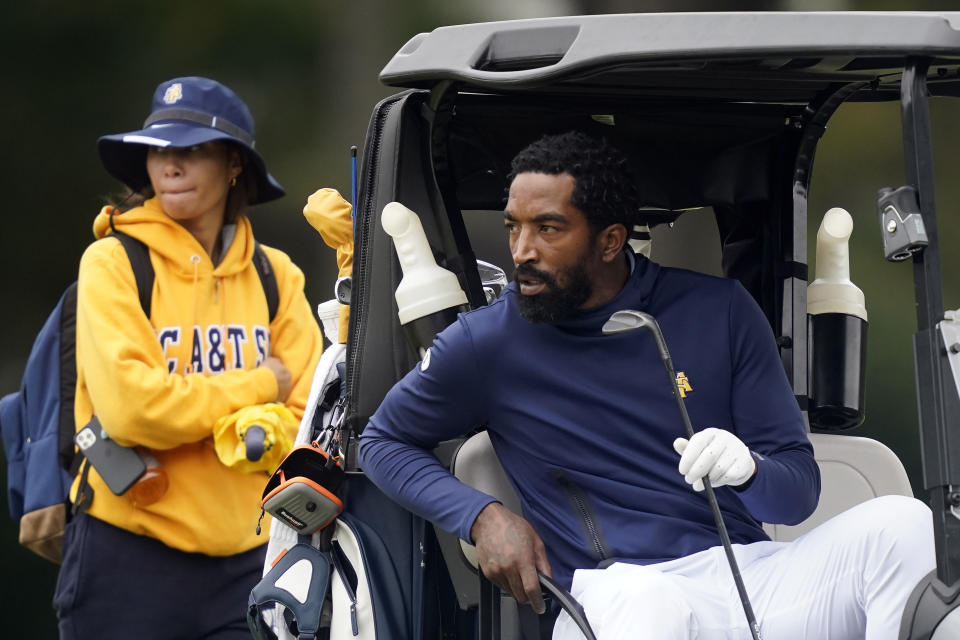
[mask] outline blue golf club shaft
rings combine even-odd
[[[357,148],[354,144],[350,149],[351,159],[351,198],[352,216],[354,224],[354,232],[355,230],[355,225],[357,201]]]

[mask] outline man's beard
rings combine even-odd
[[[561,272],[567,284],[563,287],[559,286],[556,278],[550,274],[536,269],[528,264],[522,264],[516,268],[513,277],[519,288],[519,276],[527,276],[535,278],[544,283],[545,289],[536,295],[518,295],[518,304],[520,313],[526,320],[537,323],[556,323],[574,314],[589,299],[593,292],[592,285],[587,271],[585,258],[581,257],[574,265]]]

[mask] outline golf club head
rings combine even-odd
[[[614,312],[603,326],[601,331],[605,335],[610,335],[622,333],[642,328],[649,330],[655,330],[656,322],[650,314],[635,310],[626,309]]]

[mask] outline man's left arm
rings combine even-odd
[[[807,518],[817,506],[820,490],[820,474],[807,433],[806,424],[788,381],[769,325],[761,310],[741,285],[733,281],[729,315],[730,344],[732,369],[731,392],[731,412],[734,422],[733,439],[723,434],[715,443],[702,443],[697,440],[714,440],[706,434],[697,434],[690,446],[714,453],[718,450],[729,452],[727,465],[731,467],[724,483],[733,486],[743,503],[754,517],[763,522],[794,525]],[[687,455],[689,468],[695,455]],[[750,472],[749,462],[756,468]]]
[[[367,476],[390,497],[409,510],[466,540],[470,540],[470,530],[479,512],[495,499],[461,482],[442,465],[432,452],[439,442],[460,436],[485,423],[487,401],[483,375],[465,325],[458,320],[438,335],[422,361],[388,392],[380,406],[371,418],[360,439],[359,462]]]

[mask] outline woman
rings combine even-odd
[[[148,500],[131,500],[132,492],[114,496],[94,466],[78,474],[70,494],[82,511],[68,525],[55,601],[62,638],[249,638],[244,609],[250,591],[261,575],[266,536],[256,536],[260,497],[267,478],[264,473],[244,473],[220,460],[214,448],[214,423],[250,405],[283,402],[299,420],[322,347],[321,335],[303,291],[304,275],[282,251],[261,247],[278,289],[276,316],[271,321],[264,286],[252,260],[258,255],[249,221],[242,214],[247,205],[276,199],[284,193],[254,149],[254,122],[244,102],[225,86],[206,78],[184,77],[159,84],[143,130],[102,137],[97,145],[106,170],[130,187],[137,205],[122,212],[106,206],[94,220],[95,242],[84,253],[79,269],[77,332],[78,381],[74,415],[79,430],[95,415],[111,440],[152,456],[167,481],[166,490]],[[143,310],[130,260],[113,230],[146,243],[155,275],[148,318]]]

